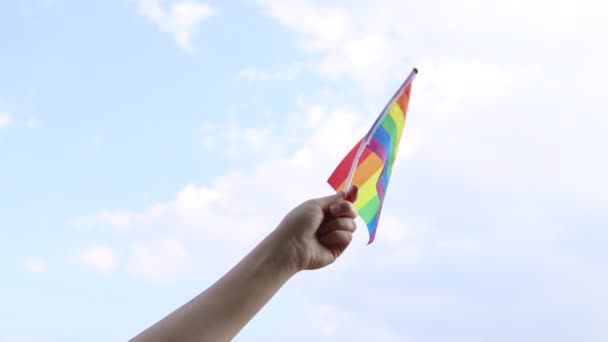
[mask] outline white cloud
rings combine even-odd
[[[31,273],[42,273],[47,271],[47,265],[44,261],[36,259],[29,259],[24,262],[24,266],[27,271]]]
[[[203,136],[201,140],[201,144],[206,150],[213,151],[216,147],[221,146],[222,154],[236,160],[244,155],[252,153],[258,154],[265,151],[266,148],[270,146],[273,136],[272,127],[268,126],[242,128],[240,124],[236,121],[231,119],[222,125],[206,122],[201,125],[201,132]]]
[[[277,19],[284,25],[302,34],[300,45],[306,52],[322,53],[323,57],[317,64],[317,70],[323,75],[334,79],[347,73],[354,71],[360,72],[375,64],[379,64],[385,57],[393,55],[386,53],[389,44],[382,34],[366,32],[362,35],[353,20],[353,15],[341,6],[334,3],[330,4],[323,4],[304,1],[281,1],[264,0],[258,1],[264,9],[264,13]],[[359,79],[363,81],[369,81],[369,77]],[[368,72],[368,77],[374,74]]]
[[[370,317],[362,317],[359,313],[343,309],[335,306],[324,304],[308,307],[308,319],[311,323],[312,333],[310,337],[314,336],[314,340],[329,341],[350,341],[369,340],[386,342],[393,341],[401,341],[406,342],[410,339],[404,336],[403,332],[399,333],[397,329],[388,327],[386,324],[376,318]]]
[[[218,140],[217,130],[218,128],[216,124],[211,122],[205,122],[201,125],[200,130],[203,136],[201,143],[204,148],[208,150],[213,150],[217,146]]]
[[[398,82],[411,67],[426,64],[430,61],[449,58],[480,60],[491,58],[506,65],[538,63],[548,64],[560,56],[586,55],[583,51],[596,49],[598,34],[607,28],[598,11],[600,2],[593,0],[575,2],[569,1],[523,0],[495,3],[477,0],[462,3],[445,0],[436,0],[413,3],[396,0],[369,1],[365,0],[323,2],[304,0],[258,0],[262,13],[274,19],[297,34],[296,45],[310,55],[320,75],[333,80],[344,79],[354,80],[368,93],[372,91],[379,93],[386,90],[387,80]],[[578,47],[569,51],[563,48],[569,45]]]
[[[330,192],[326,179],[343,156],[365,132],[377,113],[364,115],[346,108],[329,108],[323,105],[313,103],[299,107],[299,113],[287,118],[283,125],[275,129],[255,127],[243,128],[237,121],[229,121],[222,130],[217,123],[206,122],[201,125],[201,131],[217,144],[219,139],[214,132],[224,132],[224,148],[230,151],[258,151],[261,158],[252,170],[231,172],[204,186],[188,185],[178,192],[174,200],[157,204],[142,212],[103,212],[92,217],[79,220],[82,224],[96,222],[119,228],[143,229],[157,222],[170,222],[188,232],[209,241],[246,244],[260,237],[269,227],[260,225],[264,222],[275,221],[292,206],[307,198]],[[515,87],[514,77],[492,66],[460,64],[430,66],[429,77],[419,86],[416,82],[414,97],[429,92],[421,89],[430,89],[451,103],[453,109],[462,107],[470,92],[476,93],[476,100],[488,102]],[[409,151],[418,144],[410,132],[416,127],[408,123],[398,164],[416,156]],[[423,224],[415,223],[405,232],[398,228],[388,229],[386,237],[379,232],[379,239],[397,244]],[[432,119],[422,121],[417,119],[424,132],[431,129],[434,122],[439,122],[448,114],[438,111],[429,113]],[[292,147],[285,148],[276,153],[260,153],[273,141],[285,142],[294,138]],[[417,100],[421,105],[434,106],[437,100],[429,96],[426,100]],[[388,212],[387,217],[388,226],[399,226],[400,218],[391,218]],[[458,86],[460,91],[450,92],[452,86]],[[431,141],[432,146],[436,146],[437,141]],[[421,141],[421,149],[427,141]],[[459,81],[466,76],[466,82]],[[268,212],[267,208],[273,208],[272,212]]]
[[[570,57],[553,38],[559,37],[560,41],[573,42],[578,36],[590,37],[601,25],[599,18],[589,5],[594,2],[556,2],[547,7],[547,1],[518,1],[499,4],[498,9],[479,0],[456,5],[448,1],[436,1],[418,4],[414,11],[411,4],[388,0],[378,3],[358,1],[354,7],[350,2],[321,3],[312,1],[283,1],[261,0],[264,12],[302,35],[298,44],[307,51],[321,53],[318,68],[322,75],[334,78],[347,77],[358,79],[368,89],[377,83],[385,86],[394,73],[395,67],[403,67],[405,61],[422,60],[421,75],[416,83],[414,101],[419,102],[420,116],[410,120],[419,120],[420,125],[412,128],[406,133],[417,135],[426,146],[425,154],[445,166],[460,169],[474,177],[482,173],[485,177],[513,171],[505,167],[506,162],[493,143],[488,143],[480,133],[497,130],[495,126],[479,131],[471,130],[469,122],[491,123],[507,113],[479,112],[482,105],[488,106],[509,96],[523,94],[512,90],[522,85],[527,86],[532,82],[537,82],[534,87],[527,87],[528,91],[541,93],[554,88],[551,83],[560,82],[560,76],[547,70],[546,65],[562,56]],[[544,108],[525,119],[524,115],[505,123],[503,131],[517,131],[523,122],[533,130],[546,134],[540,120],[564,122],[562,115],[552,116],[553,109]],[[588,165],[587,169],[599,173],[607,168],[598,161],[583,160],[560,168],[561,176],[557,179],[562,183],[565,175],[569,182],[576,178],[576,165]],[[592,64],[581,63],[586,71],[584,83],[597,94],[601,92],[596,75],[606,72],[599,59]],[[498,58],[497,54],[514,57],[513,51],[526,51],[535,44],[543,49],[543,54],[531,54],[528,59],[530,67],[520,58],[515,62]],[[241,146],[245,135],[239,125],[233,124],[229,138],[237,146]],[[424,37],[454,39],[453,45],[439,42],[431,46]],[[472,56],[469,52],[476,46],[482,46],[493,53]],[[274,76],[251,67],[245,74],[250,76]],[[513,106],[514,111],[521,114],[535,95],[531,95],[519,108]],[[567,131],[567,127],[547,131],[556,137]],[[518,150],[519,156],[510,156],[512,161],[527,158],[524,151]],[[569,138],[580,141],[589,140],[583,133]],[[218,141],[208,136],[204,145],[211,146]],[[248,134],[259,145],[261,134]],[[579,178],[572,187],[580,189],[584,180]],[[479,173],[468,172],[473,164],[478,166]],[[591,189],[596,182],[590,182],[585,191],[599,193]],[[539,59],[544,63],[539,72]],[[567,124],[577,126],[573,119]],[[480,59],[495,60],[481,63]],[[533,17],[529,13],[543,13]],[[586,177],[595,181],[599,177]],[[374,77],[374,82],[366,82]]]
[[[338,322],[337,321],[338,312],[336,308],[327,305],[323,305],[317,308],[311,318],[314,325],[317,331],[323,335],[328,336],[335,336],[336,331]]]
[[[530,83],[544,78],[542,72],[539,68],[523,67],[502,67],[495,64],[470,61],[449,60],[438,62],[421,64],[421,75],[416,79],[413,91],[413,100],[435,120],[448,119],[456,113],[460,114],[457,120],[469,119],[479,115],[479,111],[463,111],[464,106],[478,106],[482,104],[495,103],[497,99],[511,95],[519,88],[529,86]]]
[[[260,152],[264,150],[266,146],[270,144],[272,137],[272,133],[270,128],[249,128],[244,131],[244,139],[247,145],[252,151],[256,152]]]
[[[83,249],[77,253],[76,258],[77,261],[103,274],[111,274],[117,265],[119,254],[114,250],[102,245],[98,245]]]
[[[129,264],[129,270],[135,275],[152,280],[170,280],[175,278],[184,276],[184,271],[193,270],[191,265],[192,257],[191,253],[180,240],[172,239],[164,239],[150,243],[137,243],[132,246]]]
[[[11,116],[5,113],[0,112],[0,129],[3,129],[8,127],[12,124],[13,120]]]
[[[168,8],[164,8],[162,0],[138,0],[140,13],[145,16],[153,23],[158,26],[161,30],[172,34],[174,39],[179,46],[190,53],[196,52],[192,44],[192,39],[203,21],[213,15],[213,10],[209,5],[195,0],[173,0],[169,1]]]
[[[125,230],[129,229],[134,218],[132,213],[123,211],[103,211],[92,217],[83,217],[72,220],[72,224],[77,227],[84,227],[99,223],[100,224],[109,226],[114,228],[117,230]]]
[[[99,220],[119,229],[128,229],[130,225],[132,218],[130,213],[120,212],[105,212],[99,214],[98,218]]]
[[[95,215],[74,220],[77,226],[105,225],[116,228],[122,234],[136,242],[131,252],[130,267],[134,274],[150,279],[165,279],[184,275],[188,272],[170,273],[181,263],[188,264],[190,258],[200,262],[199,268],[205,268],[208,272],[224,266],[228,267],[242,252],[269,232],[288,210],[308,198],[331,193],[331,188],[325,182],[334,165],[349,146],[356,141],[352,137],[353,124],[343,125],[339,132],[332,131],[331,127],[346,117],[355,118],[357,113],[338,110],[327,114],[327,120],[319,121],[316,127],[310,128],[310,136],[301,148],[294,152],[281,153],[277,156],[262,154],[263,158],[253,170],[230,172],[203,186],[189,184],[178,192],[173,200],[158,203],[141,212],[115,211],[104,211]],[[190,252],[181,242],[170,245],[164,242],[169,231],[175,236],[172,240],[197,243],[200,247]],[[242,139],[242,145],[262,144],[255,135]],[[217,261],[211,264],[204,261],[213,256]],[[164,263],[154,261],[157,256],[168,261]],[[311,106],[310,112],[318,111],[318,106]],[[142,233],[152,245],[143,242]],[[335,141],[331,148],[324,142]],[[258,132],[247,128],[243,132]],[[204,127],[214,127],[211,123]]]

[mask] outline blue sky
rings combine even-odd
[[[412,67],[419,67],[405,130],[375,243],[367,247],[367,232],[361,229],[339,262],[325,269],[297,275],[238,336],[239,341],[333,341],[337,340],[418,341],[606,340],[608,313],[608,253],[604,247],[608,217],[607,107],[604,95],[608,51],[601,41],[606,28],[600,1],[428,1],[366,0],[342,1],[284,0],[215,1],[181,0],[13,0],[0,3],[0,267],[3,271],[0,309],[0,341],[125,341],[209,286],[273,228],[287,211],[302,201],[331,192],[325,181],[342,157],[362,135]]]

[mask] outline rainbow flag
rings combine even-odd
[[[336,191],[347,188],[352,184],[359,185],[358,199],[354,203],[355,208],[366,224],[369,232],[369,245],[374,241],[383,204],[403,130],[410,98],[411,84],[417,73],[417,68],[413,70],[382,111],[368,132],[351,150],[337,167],[327,181]]]

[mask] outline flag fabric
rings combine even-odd
[[[355,208],[367,226],[369,234],[368,245],[374,241],[393,166],[397,155],[407,113],[410,97],[412,82],[418,70],[414,69],[402,85],[393,96],[376,120],[368,132],[350,151],[337,167],[327,181],[337,192],[354,183],[359,186],[358,198],[354,203]]]

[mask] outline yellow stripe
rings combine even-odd
[[[401,134],[403,130],[404,124],[405,116],[403,112],[397,102],[393,102],[389,110],[389,114],[394,121],[397,127],[397,133],[396,137],[398,141],[401,136]]]
[[[377,181],[382,171],[382,168],[379,168],[364,184],[360,186],[357,199],[354,204],[355,209],[358,211],[374,197],[377,195],[376,186]]]

